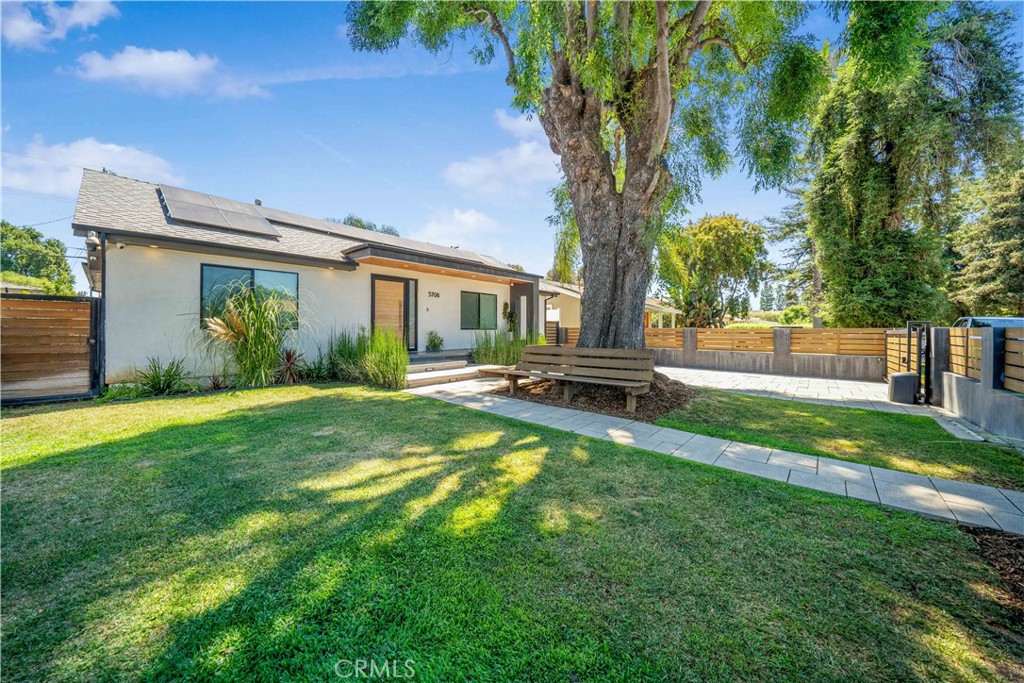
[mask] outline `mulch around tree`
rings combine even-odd
[[[520,384],[513,398],[544,404],[576,409],[618,417],[653,423],[657,419],[686,404],[693,394],[684,383],[672,379],[661,373],[655,372],[650,392],[637,397],[637,411],[629,414],[625,409],[626,399],[625,391],[620,387],[578,383],[572,400],[566,404],[562,397],[562,390],[551,380],[528,381]],[[503,385],[489,393],[508,396],[508,387]]]

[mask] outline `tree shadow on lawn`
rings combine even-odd
[[[229,413],[195,424],[173,426],[5,471],[3,509],[4,670],[12,680],[106,678],[267,680],[333,678],[338,660],[414,660],[418,680],[530,680],[667,677],[678,680],[775,680],[800,677],[840,680],[992,679],[1024,651],[1010,631],[1013,617],[994,604],[994,576],[973,551],[972,541],[952,527],[902,514],[405,395],[351,389]]]

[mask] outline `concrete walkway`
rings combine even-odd
[[[465,407],[591,437],[672,455],[681,458],[816,490],[910,511],[941,520],[1001,530],[1024,535],[1024,492],[1013,491],[873,467],[850,462],[789,452],[715,438],[605,415],[524,401],[485,392],[503,384],[501,379],[479,379],[411,389],[409,393],[435,398]]]

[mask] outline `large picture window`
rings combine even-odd
[[[291,323],[290,327],[295,330],[298,326],[298,273],[213,265],[202,265],[201,278],[201,319],[218,315],[229,298],[242,289],[254,290],[258,295],[279,297],[285,304],[285,312]]]
[[[497,330],[497,295],[471,292],[461,292],[461,330]]]

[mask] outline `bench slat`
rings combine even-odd
[[[575,365],[591,367],[605,367],[619,369],[638,369],[642,370],[653,369],[654,365],[653,359],[626,359],[604,358],[584,358],[572,356],[561,358],[555,355],[546,355],[531,353],[523,353],[521,362],[562,364],[563,363],[571,363]]]
[[[601,384],[631,388],[637,388],[648,386],[650,382],[635,380],[628,380],[610,379],[554,374],[544,372],[516,370],[511,370],[507,371],[494,371],[504,376],[526,377],[584,383]]]
[[[589,356],[609,358],[616,358],[653,359],[653,351],[646,349],[594,349],[574,347],[566,347],[550,345],[534,345],[524,347],[524,353],[561,356]]]
[[[618,379],[650,382],[653,378],[653,370],[619,370],[611,368],[595,368],[583,367],[573,364],[549,364],[521,363],[515,367],[520,370],[555,373],[583,377],[589,377],[607,379]]]

